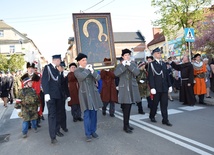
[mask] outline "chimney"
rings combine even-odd
[[[159,35],[161,32],[161,28],[154,28],[152,29],[153,31],[153,39],[155,39],[158,33]]]

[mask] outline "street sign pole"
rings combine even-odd
[[[190,42],[188,42],[189,54],[189,62],[191,62],[191,53],[190,46]]]

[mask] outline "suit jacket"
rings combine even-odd
[[[79,85],[79,99],[80,103],[81,111],[90,110],[98,110],[99,107],[101,107],[102,103],[100,96],[100,95],[96,86],[96,81],[100,80],[100,75],[95,71],[94,70],[93,75],[89,70],[82,68],[78,67],[75,71],[74,74],[78,81]]]
[[[54,67],[52,64],[49,64],[45,66],[43,73],[42,79],[41,83],[42,81],[42,86],[44,93],[45,94],[49,94],[50,96],[50,98],[57,99],[61,99],[62,96],[61,91],[61,77],[59,71],[55,68]],[[48,67],[46,66],[49,66],[51,72],[53,76],[53,77],[50,74],[48,70]],[[58,80],[55,80],[52,78],[58,78]]]
[[[131,62],[131,65],[129,66],[125,66],[122,64],[118,64],[114,72],[115,76],[119,77],[119,90],[118,103],[123,103],[130,104],[142,101],[140,95],[136,78],[137,74],[138,76],[140,72],[135,63]]]
[[[160,65],[155,59],[154,61],[149,64],[150,70],[149,68],[148,75],[149,85],[152,90],[152,88],[156,89],[156,92],[168,92],[168,88],[172,85],[170,81],[169,72],[168,72],[166,64],[163,62],[162,61]],[[162,70],[162,74],[160,75],[156,75],[159,74],[161,72]],[[154,71],[153,69],[154,67]]]

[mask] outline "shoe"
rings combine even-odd
[[[155,122],[157,122],[155,118],[150,118],[151,122],[157,123]]]
[[[144,115],[145,113],[146,112],[140,111],[137,113]]]
[[[110,114],[110,117],[115,117],[115,115],[114,114]]]
[[[86,142],[91,142],[92,138],[91,136],[87,136],[86,138]]]
[[[23,134],[22,138],[27,138],[27,134]]]
[[[44,120],[45,120],[44,116],[42,114],[41,119]]]
[[[42,126],[38,124],[37,123],[37,127],[41,128],[40,127]]]
[[[76,120],[81,121],[82,121],[84,120],[80,117]]]
[[[39,131],[36,129],[34,129],[34,133],[37,133]]]
[[[54,144],[56,144],[58,142],[56,138],[55,139],[51,139],[51,143]]]
[[[207,104],[203,102],[199,102],[199,104],[205,105]]]
[[[31,128],[31,126],[28,126],[29,131]]]
[[[102,111],[103,116],[107,115],[106,114],[106,112],[104,111]]]
[[[171,126],[173,125],[168,121],[169,122],[163,122],[162,120],[162,124],[164,125]]]
[[[63,137],[64,135],[59,131],[55,134],[59,137]]]
[[[96,133],[92,133],[92,137],[94,138],[98,138],[99,137]]]
[[[73,120],[73,122],[77,122],[78,121],[75,117]]]
[[[133,130],[134,130],[134,128],[130,126],[129,125],[128,129]]]
[[[168,99],[173,102],[175,100],[172,99]]]
[[[66,128],[61,130],[65,131],[63,132],[68,132],[68,129]]]
[[[207,96],[206,98],[211,98],[211,96]]]
[[[130,134],[133,133],[132,130],[131,131],[128,127],[127,129],[123,129],[125,132]]]

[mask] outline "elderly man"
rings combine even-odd
[[[154,61],[149,64],[150,69],[148,72],[148,77],[149,83],[151,90],[151,94],[155,95],[154,96],[154,101],[150,109],[150,116],[149,116],[152,122],[156,122],[155,116],[157,111],[157,107],[160,101],[160,105],[161,113],[163,118],[162,120],[162,124],[169,126],[172,126],[168,119],[168,113],[167,109],[168,105],[168,92],[172,92],[172,88],[168,71],[167,70],[166,64],[162,61],[161,60],[161,51],[159,48],[155,48],[152,53],[154,58]]]

